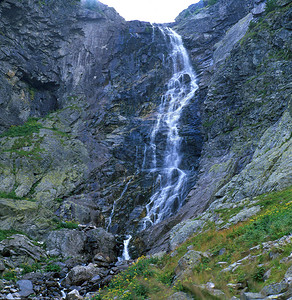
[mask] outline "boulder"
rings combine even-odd
[[[78,290],[75,289],[73,290],[69,293],[68,294],[66,297],[66,300],[80,300],[85,299],[79,294]]]
[[[16,266],[22,263],[30,261],[38,261],[47,256],[44,250],[38,246],[34,245],[32,241],[27,237],[20,234],[16,234],[0,242],[0,255],[10,258],[8,259]]]
[[[197,251],[193,250],[189,250],[178,262],[178,264],[175,270],[176,275],[180,276],[184,273],[188,271],[201,262],[201,259],[203,255],[202,252]]]
[[[89,259],[92,259],[98,254],[102,255],[106,260],[108,262],[112,262],[116,260],[117,256],[116,245],[116,241],[114,236],[113,235],[102,228],[98,228],[87,231],[86,234],[85,246],[84,250],[88,257],[89,255]]]
[[[170,246],[170,250],[174,250],[177,246],[181,244],[185,241],[196,232],[202,228],[205,222],[201,220],[188,220],[183,222],[182,222],[177,225],[171,230],[170,235],[170,242],[169,240]]]
[[[102,270],[98,268],[94,267],[96,266],[92,264],[87,265],[89,266],[77,266],[72,269],[67,275],[66,280],[66,284],[69,285],[80,285],[86,281],[88,281],[92,279],[94,277],[98,275],[99,275]]]
[[[236,215],[230,219],[229,220],[230,223],[236,224],[243,221],[247,220],[247,219],[256,214],[260,211],[260,206],[253,206],[255,207],[246,208],[241,211]]]
[[[19,292],[20,296],[23,297],[27,297],[32,294],[34,293],[33,286],[32,282],[29,280],[20,280],[16,283],[20,291]]]
[[[288,284],[284,282],[280,283],[277,283],[266,286],[262,289],[261,293],[265,296],[275,295],[280,294],[286,292],[288,288]]]
[[[85,243],[86,237],[84,231],[65,229],[60,229],[62,230],[54,231],[50,232],[50,233],[46,239],[47,249],[49,253],[53,253],[56,255],[60,255],[63,257],[76,257],[81,256],[84,250]]]
[[[240,299],[243,300],[252,300],[261,299],[265,299],[265,298],[262,294],[258,293],[245,292],[244,291],[241,295]]]
[[[182,292],[178,292],[168,297],[167,300],[187,300],[194,299],[187,294]]]
[[[285,274],[284,279],[285,282],[289,284],[291,284],[292,282],[292,266],[290,266]]]

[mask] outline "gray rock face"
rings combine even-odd
[[[286,292],[288,288],[288,284],[286,283],[275,283],[277,284],[272,284],[264,287],[261,292],[264,296],[267,296],[280,294]]]
[[[0,153],[0,193],[0,227],[6,229],[16,228],[38,238],[54,227],[53,219],[57,218],[106,228],[115,202],[115,209],[109,229],[112,233],[136,232],[139,221],[145,214],[145,205],[149,200],[153,187],[153,178],[141,172],[145,146],[149,144],[151,128],[154,124],[158,105],[166,89],[165,84],[171,75],[171,62],[166,58],[170,50],[169,42],[158,28],[144,22],[126,22],[112,9],[99,2],[91,6],[82,1],[53,1],[42,4],[37,0],[21,1],[0,1],[1,52],[0,57]],[[292,121],[287,108],[291,93],[290,77],[291,69],[290,51],[291,27],[291,10],[286,1],[279,1],[282,8],[277,14],[267,15],[263,21],[256,18],[263,13],[263,1],[246,0],[242,1],[225,0],[206,7],[203,2],[193,5],[179,16],[172,26],[181,34],[199,75],[198,82],[200,86],[197,96],[182,113],[180,131],[182,137],[183,165],[190,174],[189,193],[185,205],[177,215],[139,235],[141,239],[135,242],[141,253],[148,250],[167,251],[183,241],[198,225],[184,226],[169,245],[170,229],[181,221],[195,217],[204,210],[217,198],[230,202],[291,185],[291,142],[289,131]],[[79,244],[72,247],[74,253],[104,253],[100,239],[94,234],[78,236]],[[70,246],[62,250],[60,237],[54,237],[51,241],[58,253],[70,254]],[[107,256],[113,261],[115,255],[112,238],[106,237]],[[90,246],[97,242],[97,248],[82,249],[83,238]],[[259,23],[249,25],[252,18]],[[22,126],[9,128],[12,124]],[[166,145],[161,142],[160,150]]]
[[[75,289],[69,293],[68,294],[66,297],[66,300],[80,300],[85,299],[79,294],[78,290]]]
[[[0,255],[5,257],[9,257],[10,262],[18,267],[21,263],[39,261],[44,258],[46,258],[46,254],[44,250],[38,246],[34,245],[30,239],[23,235],[15,234],[9,238],[0,242]]]
[[[193,298],[191,297],[185,293],[181,292],[176,292],[178,293],[175,293],[167,298],[167,300],[188,300]]]
[[[143,238],[150,252],[168,250],[169,229],[182,221],[198,216],[214,201],[220,200],[226,204],[275,190],[279,190],[291,185],[291,146],[291,127],[290,123],[291,113],[289,106],[291,91],[290,79],[291,61],[290,56],[277,55],[284,49],[290,54],[291,46],[288,41],[291,37],[288,18],[292,12],[288,6],[277,15],[269,16],[261,23],[254,14],[254,23],[248,26],[254,6],[251,1],[218,1],[215,5],[208,7],[196,7],[193,11],[190,7],[190,14],[182,15],[178,18],[174,28],[182,34],[185,40],[185,44],[191,52],[194,65],[201,72],[199,78],[199,97],[204,139],[197,180],[193,188],[187,196],[185,205],[175,217],[144,233]],[[230,56],[219,62],[219,58],[225,54]],[[233,30],[238,34],[237,38],[232,35]],[[218,49],[218,59],[213,52]],[[239,30],[243,20],[243,31]],[[238,41],[247,29],[244,37]],[[256,2],[256,7],[263,2]],[[221,24],[215,24],[223,20]]]
[[[178,264],[175,270],[176,275],[180,278],[190,270],[200,263],[202,258],[205,255],[201,252],[193,250],[189,250],[178,262]]]
[[[204,221],[198,220],[187,220],[187,221],[180,223],[173,228],[170,233],[170,250],[174,250],[174,249],[185,241],[196,232],[200,230],[203,226],[204,225]]]
[[[252,216],[256,214],[260,211],[260,207],[258,206],[253,207],[244,209],[236,215],[230,219],[229,218],[229,222],[234,223],[232,224],[236,224],[238,223],[246,220]]]
[[[243,292],[241,295],[240,299],[243,300],[248,300],[263,299],[265,298],[262,294],[258,293]]]
[[[3,63],[0,67],[3,75],[0,91],[0,132],[4,132],[4,136],[0,136],[0,150],[5,152],[1,157],[0,190],[8,194],[12,192],[18,197],[36,200],[42,219],[34,218],[36,208],[16,210],[9,199],[5,201],[5,209],[18,211],[13,219],[4,217],[1,226],[17,228],[37,237],[52,226],[50,221],[56,213],[61,219],[74,220],[83,224],[106,225],[113,203],[123,191],[125,182],[132,180],[128,193],[117,204],[117,210],[113,218],[112,232],[123,232],[125,222],[135,230],[137,219],[141,217],[152,186],[151,179],[136,171],[142,166],[145,145],[150,141],[150,129],[155,121],[153,117],[171,73],[171,62],[164,59],[170,50],[169,43],[158,28],[154,28],[148,23],[135,21],[126,23],[115,11],[99,2],[90,6],[84,2],[57,1],[40,5],[38,0],[16,3],[9,1],[0,4],[1,28],[5,28],[5,33],[0,37],[3,51],[0,58]],[[184,141],[182,146],[186,152],[184,164],[195,175],[201,144],[198,127],[199,121],[195,105],[182,117],[187,125],[181,129]],[[45,119],[38,120],[38,129],[31,134],[11,135],[7,129],[10,125],[20,125],[31,117],[42,117],[46,115]],[[45,33],[40,41],[39,30]],[[29,120],[24,126],[32,126]],[[137,206],[143,207],[139,212]]]
[[[86,238],[85,233],[77,230],[63,229],[57,231],[52,231],[48,236],[46,240],[47,248],[48,252],[52,252],[56,255],[60,255],[66,258],[71,256],[75,257],[77,256],[81,256],[84,250],[84,246]]]
[[[228,31],[222,40],[215,45],[216,49],[214,52],[213,56],[214,60],[214,63],[217,64],[221,61],[223,61],[229,56],[231,51],[235,45],[239,41],[243,38],[247,31],[250,23],[254,16],[250,13],[242,19],[229,29]]]
[[[87,266],[77,266],[72,269],[68,274],[66,278],[66,283],[69,285],[80,285],[86,281],[87,281],[98,275],[99,271],[100,270],[93,265],[94,264],[90,264]]]
[[[115,261],[117,256],[116,245],[116,241],[113,235],[109,233],[102,228],[95,228],[97,229],[92,229],[85,232],[78,230],[63,229],[56,231],[51,231],[45,241],[47,246],[48,253],[51,255],[59,255],[65,258],[68,257],[80,258],[85,257],[89,261],[93,260],[96,255],[99,254],[103,257],[105,257],[107,262]]]
[[[19,280],[18,282],[17,280],[17,285],[20,291],[19,292],[20,296],[23,297],[27,297],[32,294],[34,293],[33,286],[32,282],[29,280]]]

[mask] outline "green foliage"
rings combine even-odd
[[[278,0],[267,0],[266,5],[265,12],[268,13],[273,11],[278,8],[277,1]]]
[[[59,222],[56,227],[57,231],[59,229],[65,228],[70,229],[77,229],[78,227],[78,223],[77,223],[73,221],[67,221],[63,222]]]
[[[143,257],[125,271],[114,278],[107,288],[101,290],[93,299],[163,299],[177,291],[182,291],[192,295],[193,299],[219,299],[198,288],[198,285],[203,284],[211,280],[220,290],[224,291],[229,300],[237,292],[226,286],[226,283],[235,283],[240,282],[248,285],[250,291],[260,291],[264,285],[281,281],[291,263],[280,263],[283,258],[289,256],[291,252],[291,245],[289,244],[270,250],[278,255],[275,259],[271,260],[268,253],[258,247],[251,250],[251,246],[257,245],[261,246],[262,242],[274,240],[291,233],[292,223],[292,187],[283,191],[262,195],[254,199],[261,208],[261,212],[257,215],[244,222],[233,225],[228,229],[218,231],[213,223],[207,224],[203,232],[196,234],[176,249],[175,255],[169,255],[161,259],[147,259]],[[188,271],[186,277],[175,281],[175,269],[179,260],[188,250],[191,245],[194,250],[213,253],[208,257],[202,257],[200,264]],[[244,206],[226,210],[219,210],[215,212],[221,216],[227,214],[227,220],[245,207],[249,207],[249,203],[245,201]],[[251,264],[249,260],[242,260],[242,264],[230,272],[222,272],[222,269],[237,261],[246,257],[251,254],[254,259]],[[263,282],[263,277],[267,269],[272,271],[268,281]],[[223,255],[219,255],[219,251],[223,248],[227,249]]]
[[[56,198],[55,201],[61,204],[62,202],[63,204],[63,199],[61,198]]]
[[[253,279],[258,282],[263,282],[264,280],[264,275],[266,271],[266,268],[262,266],[258,267],[257,267],[256,271],[252,276]]]
[[[29,88],[28,92],[29,90],[30,99],[33,101],[35,97],[35,92],[37,91],[33,88]]]
[[[157,276],[157,280],[162,283],[168,286],[171,286],[172,285],[175,274],[173,271],[168,271],[164,272],[162,274],[158,274]]]
[[[33,199],[26,197],[20,197],[16,195],[15,191],[8,192],[0,191],[0,198],[9,199],[19,200],[23,200],[35,202],[37,200]]]
[[[5,132],[0,135],[0,137],[21,137],[19,136],[27,137],[33,134],[34,133],[38,133],[42,126],[37,120],[36,118],[29,118],[27,122],[22,125],[18,126],[12,126]]]
[[[133,289],[133,294],[134,292],[135,296],[139,297],[139,299],[146,299],[147,296],[149,292],[149,288],[146,286],[142,284],[139,284],[135,285]]]
[[[25,264],[21,264],[20,267],[21,268],[23,269],[21,273],[23,275],[29,273],[34,272],[41,269],[41,264],[39,263],[34,263],[30,265],[26,263]]]
[[[292,202],[288,202],[285,206],[275,206],[272,210],[268,210],[254,219],[252,219],[252,222],[241,227],[229,237],[236,240],[234,241],[248,246],[252,246],[262,242],[268,239],[273,240],[277,239],[283,236],[291,233],[292,223]]]
[[[21,232],[14,230],[0,230],[0,241],[1,241],[7,238],[12,235],[21,233]]]
[[[45,266],[45,271],[48,272],[59,272],[61,271],[61,267],[58,265],[52,263]]]
[[[17,275],[16,271],[11,269],[12,270],[6,271],[4,272],[3,277],[5,280],[12,281],[16,281],[17,279]]]

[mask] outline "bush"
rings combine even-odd
[[[60,272],[61,268],[59,265],[53,264],[49,264],[45,267],[45,271],[48,272]]]
[[[71,221],[67,221],[65,222],[59,222],[56,227],[56,229],[60,229],[64,228],[69,229],[77,229],[78,227],[78,223]]]

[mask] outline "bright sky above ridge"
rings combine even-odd
[[[185,9],[190,5],[195,3],[200,0],[101,0],[99,1],[107,5],[115,8],[118,13],[128,21],[133,20],[147,21],[154,23],[164,23],[173,22],[180,12]]]

